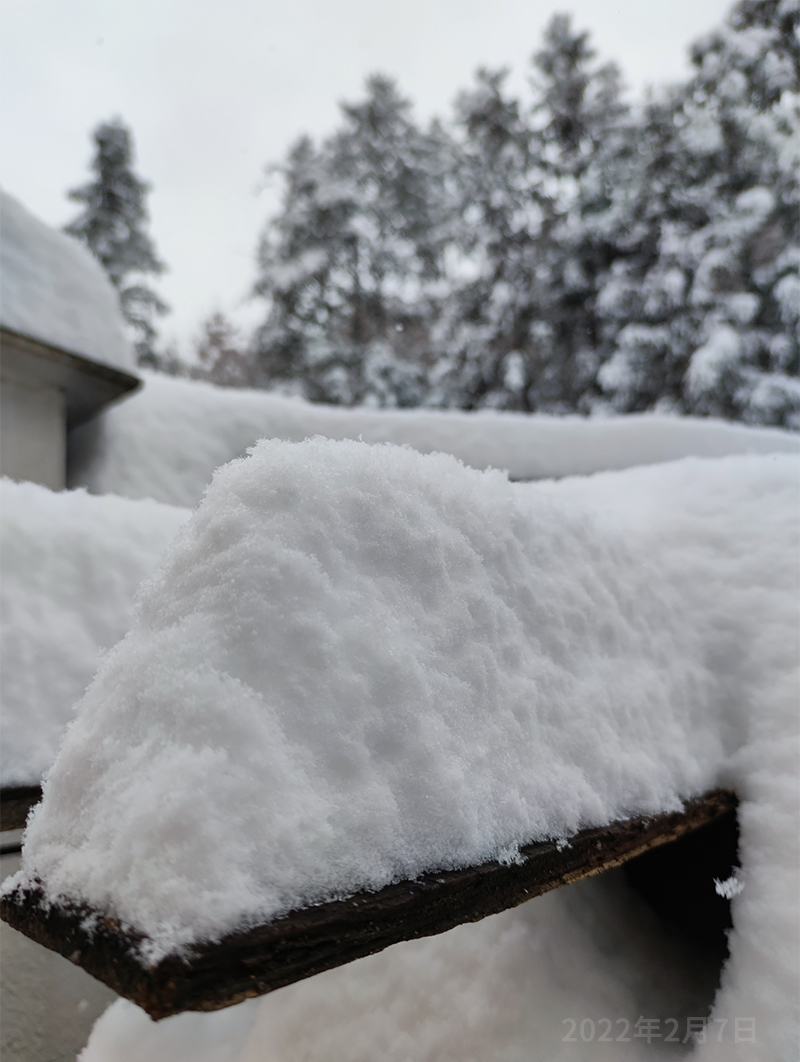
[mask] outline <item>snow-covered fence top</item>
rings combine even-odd
[[[410,449],[320,439],[300,444],[261,442],[250,457],[223,468],[144,591],[131,633],[105,659],[67,734],[28,828],[21,877],[9,886],[42,884],[50,899],[82,901],[143,933],[150,960],[320,901],[440,869],[517,859],[520,845],[633,815],[678,809],[686,797],[724,785],[761,804],[759,830],[743,834],[743,876],[761,891],[754,914],[780,935],[788,904],[768,899],[787,890],[780,845],[771,833],[794,830],[791,744],[797,732],[797,460],[783,455],[683,462],[555,483],[511,484],[502,473],[469,470],[447,455],[420,455]]]
[[[484,412],[475,414],[452,411],[384,411],[328,407],[261,391],[225,389],[202,383],[147,374],[143,390],[72,434],[72,483],[96,493],[116,493],[135,498],[150,497],[173,505],[194,506],[219,465],[241,455],[261,437],[300,441],[310,436],[408,444],[423,453],[449,452],[474,468],[505,468],[513,479],[535,479],[579,475],[668,461],[688,456],[708,457],[747,453],[800,452],[800,435],[706,419],[669,417],[649,414],[603,419]]]
[[[0,191],[0,325],[44,343],[116,368],[131,371],[134,367],[133,351],[125,336],[118,295],[100,265],[79,242],[35,218],[13,197]]]
[[[702,832],[701,849],[710,850],[729,888],[738,889],[738,879],[729,873],[736,855],[719,842],[734,829],[737,800],[732,791],[718,790],[688,801],[681,810],[641,816],[582,831],[568,838],[522,845],[514,859],[503,859],[455,870],[438,870],[375,890],[359,891],[193,946],[187,954],[170,954],[154,962],[148,960],[148,943],[140,933],[84,903],[66,902],[53,904],[40,889],[14,888],[0,898],[0,917],[36,941],[71,959],[126,999],[134,1002],[155,1020],[185,1012],[220,1010],[379,952],[392,945],[442,933],[521,905],[550,891],[611,869],[639,856],[651,859],[656,849],[682,838],[697,845],[696,829]]]

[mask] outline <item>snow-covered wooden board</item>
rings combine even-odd
[[[369,893],[364,892],[292,912],[269,923],[226,935],[220,940],[195,946],[187,956],[171,955],[148,967],[139,956],[147,938],[126,928],[117,919],[83,905],[45,905],[41,890],[17,888],[0,900],[0,917],[35,941],[62,954],[157,1019],[185,1011],[209,1011],[223,1008],[379,951],[398,942],[441,933],[463,923],[477,921],[561,886],[604,871],[734,811],[737,798],[729,791],[717,790],[688,802],[682,811],[631,819],[579,832],[568,841],[534,843],[521,848],[519,861],[506,864],[492,862],[468,868],[428,874]]]

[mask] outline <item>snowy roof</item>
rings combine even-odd
[[[143,372],[145,387],[125,402],[104,412],[93,424],[72,433],[72,486],[86,486],[93,494],[117,493],[133,498],[149,497],[171,505],[194,506],[200,499],[216,468],[243,454],[262,437],[298,441],[313,436],[406,444],[421,452],[448,452],[472,467],[505,469],[513,479],[540,479],[589,474],[692,457],[716,457],[746,453],[800,452],[800,434],[771,428],[759,428],[712,419],[646,414],[604,418],[487,412],[349,409],[317,404],[264,391],[224,388],[205,383]]]
[[[10,195],[0,192],[0,325],[43,343],[118,369],[129,371],[135,367],[133,351],[125,336],[118,295],[102,268],[86,248],[72,238],[40,221]]]

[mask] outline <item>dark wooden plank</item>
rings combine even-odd
[[[521,849],[521,864],[488,863],[460,870],[426,874],[418,878],[290,913],[270,923],[248,928],[194,948],[186,958],[170,956],[150,968],[143,964],[136,951],[146,938],[113,918],[79,904],[45,905],[41,889],[17,890],[0,900],[0,916],[17,929],[74,962],[158,1019],[187,1010],[208,1011],[223,1008],[376,952],[398,942],[444,932],[460,924],[480,920],[560,886],[606,870],[734,811],[737,799],[730,791],[718,790],[688,802],[682,811],[632,819],[581,831],[566,844],[554,841],[527,845]]]
[[[5,787],[0,788],[0,829],[5,830],[19,829],[24,828],[29,810],[41,800],[42,790],[40,785]]]

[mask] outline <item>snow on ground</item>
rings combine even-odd
[[[0,533],[0,638],[3,665],[0,677],[3,709],[0,718],[0,775],[3,785],[37,784],[54,759],[64,729],[97,668],[102,655],[126,633],[132,619],[134,591],[143,577],[150,574],[163,550],[188,516],[188,511],[149,501],[136,501],[112,496],[97,498],[83,491],[54,493],[33,483],[18,484],[4,478],[0,483],[2,526]]]
[[[151,497],[171,505],[195,506],[217,467],[241,455],[262,436],[298,441],[317,434],[336,439],[361,437],[368,442],[407,443],[421,452],[449,452],[473,467],[506,469],[514,480],[578,475],[667,461],[689,456],[722,456],[741,453],[800,452],[800,436],[774,429],[756,428],[709,419],[682,418],[649,414],[602,419],[485,412],[474,414],[453,411],[340,409],[264,392],[220,388],[213,385],[144,373],[145,388],[71,434],[71,483],[99,494],[112,492],[134,498]]]
[[[0,227],[3,236],[0,245],[0,322],[4,327],[46,343],[126,371],[132,371],[135,363],[132,349],[124,334],[118,294],[100,265],[81,243],[35,218],[13,197],[0,191]]]
[[[786,1059],[797,1042],[798,461],[787,455],[685,461],[557,483],[509,484],[500,472],[478,473],[443,455],[422,456],[408,449],[316,440],[300,444],[261,442],[250,457],[224,468],[144,592],[131,635],[105,658],[62,747],[27,833],[23,875],[40,875],[51,894],[82,897],[153,935],[153,955],[342,891],[512,853],[517,843],[638,812],[678,806],[680,799],[716,785],[732,785],[742,798],[742,892],[733,899],[735,930],[714,1017],[756,1019],[758,1044],[707,1041],[698,1047],[699,1059]],[[86,1059],[179,1058],[157,1043],[201,1037],[210,1059],[597,1058],[600,1048],[562,1044],[564,1018],[625,1017],[642,1005],[639,971],[597,938],[604,915],[578,930],[579,911],[605,901],[599,883],[589,883],[577,910],[566,892],[432,941],[411,943],[220,1016],[184,1016],[158,1027],[122,1003],[100,1021]],[[217,1021],[234,1030],[216,1055],[210,1049]],[[138,1024],[150,1054],[137,1054],[125,1029]],[[608,1057],[643,1057],[645,1045],[633,1042]]]

